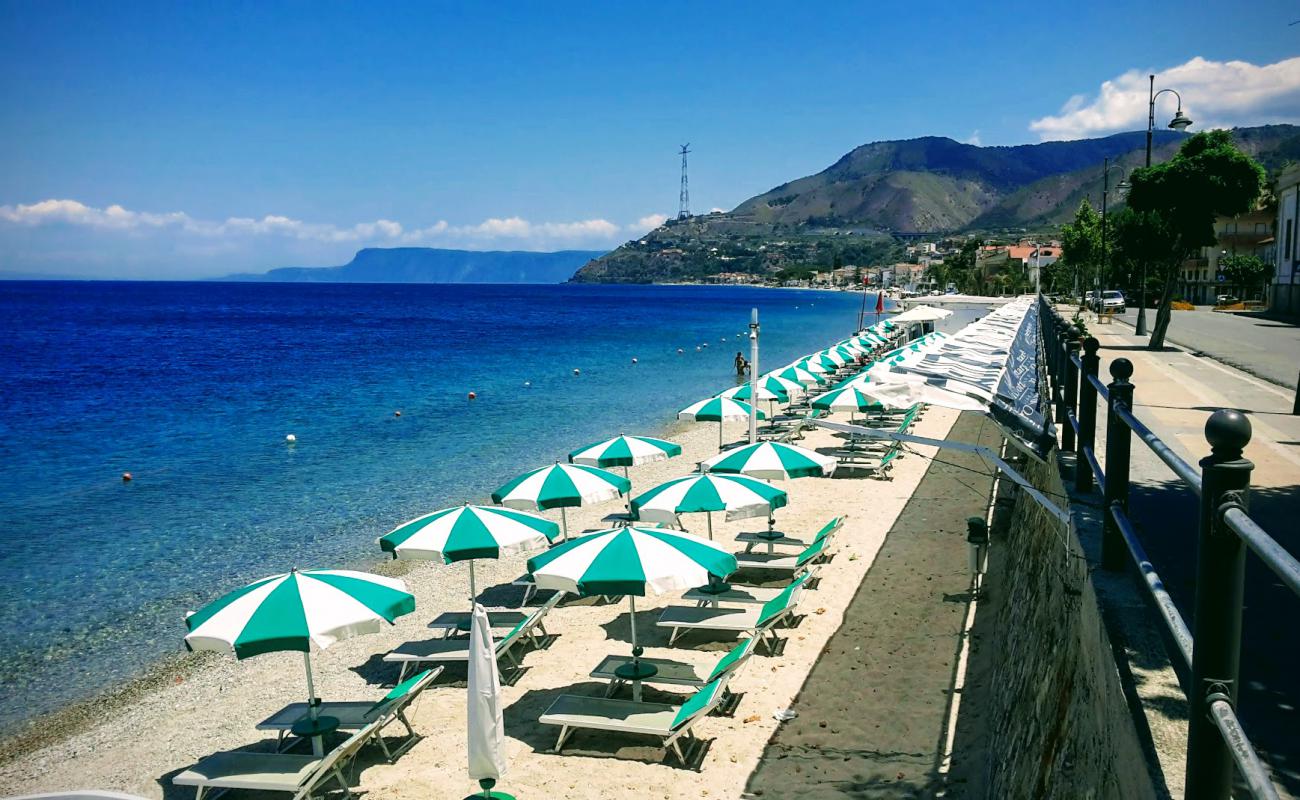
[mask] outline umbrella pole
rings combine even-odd
[[[723,438],[723,422],[720,418],[719,423],[719,450],[721,451],[724,443]]]
[[[709,540],[713,540],[713,531],[711,521],[711,512],[706,512],[707,525],[708,529],[708,536]]]
[[[317,700],[314,689],[314,683],[309,650],[304,652],[304,660],[309,698],[309,714],[312,719],[316,719],[318,714]]]
[[[563,539],[566,543],[568,539],[567,532],[567,515],[566,508],[562,506],[561,509],[562,523]]]
[[[628,595],[630,610],[630,621],[633,663],[637,664],[642,650],[638,646],[637,642],[635,612],[635,595]]]
[[[631,498],[632,492],[628,465],[624,465],[624,474],[625,478],[629,483],[629,489],[626,497],[628,513],[630,517],[632,511]]]
[[[475,574],[474,559],[468,559],[469,569],[469,582],[470,594],[469,599],[472,614],[474,604],[476,600]]]

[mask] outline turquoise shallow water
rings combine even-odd
[[[554,461],[580,445],[622,432],[655,432],[686,404],[735,383],[732,361],[755,305],[762,319],[763,367],[776,366],[852,332],[861,295],[736,287],[500,286],[12,282],[0,284],[0,519],[0,578],[7,591],[0,615],[7,646],[0,652],[0,729],[66,701],[69,685],[84,695],[123,679],[181,646],[183,612],[241,583],[291,567],[356,565],[380,556],[373,540],[409,517],[464,500],[484,501],[494,488],[524,469]]]

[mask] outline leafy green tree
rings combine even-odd
[[[982,237],[965,240],[958,254],[945,259],[949,281],[955,284],[960,292],[965,293],[976,294],[981,281],[976,269],[977,261],[977,255],[984,244]]]
[[[1110,264],[1120,278],[1116,282],[1124,288],[1125,297],[1133,304],[1143,303],[1163,289],[1163,275],[1171,269],[1176,271],[1182,259],[1177,250],[1177,238],[1165,219],[1158,213],[1147,211],[1136,211],[1129,207],[1125,207],[1108,217],[1108,234],[1111,240]],[[1146,286],[1141,285],[1145,276]]]
[[[1225,277],[1228,284],[1239,287],[1243,298],[1248,298],[1264,285],[1273,273],[1273,266],[1257,256],[1251,255],[1232,255],[1220,260],[1218,269]]]
[[[1061,232],[1061,247],[1062,253],[1060,261],[1068,269],[1073,280],[1073,289],[1080,292],[1085,291],[1092,281],[1092,277],[1096,272],[1102,256],[1101,219],[1085,197],[1081,202],[1072,221],[1064,225]]]
[[[1261,166],[1236,147],[1229,131],[1216,130],[1194,134],[1185,141],[1173,158],[1164,163],[1134,171],[1130,179],[1132,185],[1127,205],[1138,212],[1155,212],[1163,219],[1176,243],[1170,266],[1165,265],[1160,303],[1149,344],[1150,349],[1162,349],[1171,316],[1171,305],[1179,264],[1203,247],[1216,244],[1214,225],[1216,216],[1229,216],[1249,211],[1260,197],[1265,175]]]

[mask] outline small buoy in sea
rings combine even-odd
[[[523,384],[525,388],[530,388],[531,386],[531,381],[525,381],[524,384]]]
[[[399,410],[395,410],[397,411],[394,411],[394,416],[397,417],[401,417],[403,413]]]
[[[477,398],[477,394],[475,392],[471,391],[469,391],[467,397],[470,400],[474,400]]]
[[[636,364],[638,363],[638,359],[636,357],[632,357],[631,362],[632,364]]]
[[[684,352],[682,348],[678,348],[677,351],[678,354],[682,354]]]
[[[290,432],[285,438],[286,443],[292,444],[296,442],[296,436]]]
[[[701,351],[702,348],[700,346],[696,346],[696,348],[695,348],[697,352]]]
[[[573,375],[578,376],[576,375],[580,375],[580,369],[574,367],[573,371]]]
[[[124,472],[122,475],[122,482],[129,482],[133,480],[132,473],[128,472]]]
[[[706,348],[709,346],[708,343],[703,343],[702,347]]]

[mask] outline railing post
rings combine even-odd
[[[1113,379],[1107,388],[1109,399],[1107,416],[1103,518],[1102,565],[1106,570],[1121,571],[1127,562],[1127,549],[1111,513],[1111,508],[1117,505],[1127,511],[1129,496],[1129,485],[1131,430],[1117,415],[1116,409],[1120,407],[1132,411],[1134,387],[1128,380],[1133,375],[1133,365],[1128,359],[1120,358],[1110,362],[1109,371]]]
[[[1073,450],[1073,433],[1068,423],[1068,419],[1066,415],[1065,377],[1065,358],[1067,338],[1067,330],[1063,327],[1058,333],[1055,349],[1057,361],[1057,382],[1055,394],[1055,422],[1062,430],[1062,450]]]
[[[1237,410],[1214,411],[1205,424],[1205,436],[1213,451],[1200,461],[1202,473],[1194,627],[1193,675],[1189,698],[1189,721],[1186,780],[1187,800],[1228,800],[1234,772],[1231,752],[1208,713],[1211,695],[1225,695],[1235,707],[1238,692],[1246,545],[1222,522],[1226,503],[1245,505],[1253,464],[1242,455],[1252,433],[1249,419]]]
[[[1066,421],[1063,432],[1062,451],[1077,451],[1075,442],[1076,436],[1074,427],[1069,421],[1069,417],[1072,411],[1077,416],[1079,381],[1079,370],[1074,361],[1074,355],[1079,352],[1080,344],[1077,330],[1070,330],[1067,335],[1065,354],[1065,395]]]
[[[1097,390],[1088,378],[1098,376],[1100,359],[1097,353],[1100,345],[1096,338],[1089,337],[1083,341],[1082,372],[1079,379],[1078,408],[1076,412],[1079,422],[1079,440],[1076,447],[1075,482],[1076,492],[1090,492],[1093,485],[1093,475],[1091,465],[1086,454],[1095,448],[1096,415],[1097,409]]]

